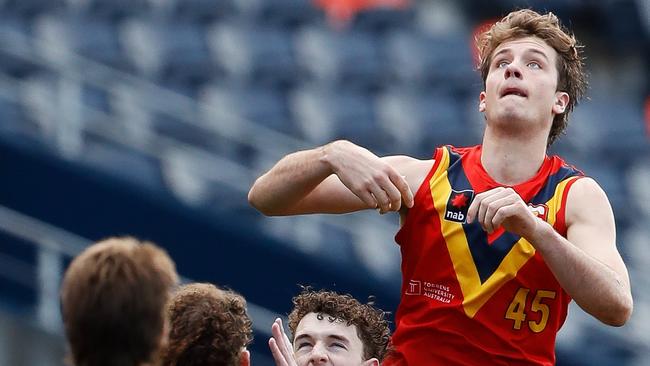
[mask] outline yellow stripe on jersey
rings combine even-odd
[[[432,198],[441,223],[441,229],[463,296],[463,308],[468,317],[473,318],[478,311],[506,282],[516,277],[517,273],[529,259],[533,257],[536,251],[534,247],[524,238],[515,243],[493,274],[482,284],[477,268],[472,256],[465,232],[463,228],[463,224],[445,220],[444,217],[446,210],[447,199],[451,193],[452,189],[448,179],[448,172],[450,157],[447,149],[443,148],[440,163],[429,183]],[[571,177],[564,180],[557,185],[554,195],[546,204],[548,208],[548,215],[547,222],[552,225],[555,223],[557,214],[561,206],[561,201],[564,190],[569,182],[578,177]]]

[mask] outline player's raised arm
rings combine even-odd
[[[417,160],[409,157],[394,157],[380,158],[366,149],[344,140],[339,140],[315,149],[296,152],[285,156],[270,170],[256,180],[248,194],[249,203],[265,215],[290,215],[310,213],[342,213],[377,207],[381,212],[398,211],[403,201],[410,208],[413,203],[413,194],[406,180],[394,165],[401,165],[405,162]]]

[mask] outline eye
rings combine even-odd
[[[296,348],[298,350],[302,349],[306,347],[311,347],[311,343],[307,342],[302,342],[298,343],[298,344]]]
[[[504,60],[500,61],[499,60],[496,64],[496,67],[499,68],[503,68],[508,66],[508,62]]]
[[[533,61],[527,64],[528,67],[534,69],[541,69],[541,65],[537,62]]]
[[[333,347],[341,348],[343,349],[347,349],[345,345],[341,343],[335,342],[330,345]]]

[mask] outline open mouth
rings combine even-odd
[[[527,93],[522,90],[517,88],[507,88],[502,92],[501,97],[505,97],[511,95],[513,95],[521,97],[527,97]]]

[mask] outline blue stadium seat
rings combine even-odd
[[[279,132],[288,134],[294,131],[289,114],[285,94],[270,88],[252,88],[234,85],[215,85],[206,86],[200,93],[200,101],[216,111],[218,115],[209,116],[210,123],[225,123],[236,124],[239,119],[265,126]]]
[[[610,96],[609,98],[596,97],[583,103],[576,108],[571,117],[566,138],[581,151],[593,151],[593,146],[598,146],[597,153],[604,158],[612,158],[621,161],[629,161],[629,157],[650,152],[650,140],[645,130],[641,98],[630,100]]]
[[[22,57],[14,53],[23,50],[29,52],[33,49],[30,38],[31,34],[27,20],[17,17],[2,15],[0,18],[0,53],[0,71],[13,76],[22,78],[43,69],[29,57]]]
[[[57,52],[71,53],[92,59],[94,61],[102,63],[111,67],[123,70],[130,70],[130,66],[124,54],[120,44],[116,27],[114,23],[104,19],[89,19],[76,16],[63,16],[49,15],[39,18],[34,25],[35,37],[43,42],[44,54],[52,54],[51,47]],[[58,56],[52,55],[53,61],[57,62]],[[60,60],[65,60],[65,55],[61,55]]]
[[[16,136],[33,138],[41,133],[40,132],[38,126],[32,121],[28,119],[23,107],[15,100],[6,97],[4,93],[11,93],[14,91],[4,90],[0,92],[0,122],[0,134],[3,138],[7,138],[15,141]]]
[[[65,0],[68,4],[68,8],[74,12],[92,17],[93,18],[121,19],[125,17],[131,17],[148,13],[152,10],[153,0],[86,0],[82,1],[74,0]]]
[[[65,7],[64,0],[4,0],[0,2],[0,14],[29,18],[45,13],[58,11]]]
[[[344,138],[372,149],[384,148],[385,144],[384,137],[377,124],[373,106],[373,102],[369,95],[348,90],[339,90],[310,88],[296,89],[292,94],[290,101],[291,110],[297,125],[303,136],[312,142],[320,144],[339,138]]]
[[[353,31],[337,33],[324,27],[307,27],[299,32],[296,36],[296,49],[299,59],[299,65],[306,70],[308,76],[322,83],[332,86],[343,86],[347,88],[374,90],[385,84],[386,70],[380,50],[378,40],[374,34],[370,33]]]
[[[391,75],[399,84],[427,88],[438,88],[442,87],[461,95],[467,94],[481,84],[480,77],[475,73],[470,48],[471,39],[469,35],[463,34],[434,37],[415,32],[398,30],[390,33],[386,36],[387,57]]]
[[[84,149],[81,155],[81,162],[87,164],[96,169],[98,168],[106,173],[112,174],[125,182],[134,183],[142,187],[146,187],[160,191],[164,190],[164,182],[162,177],[159,163],[156,158],[152,156],[135,149],[117,144],[113,141],[107,141],[102,138],[97,136],[87,135],[85,139]]]
[[[201,84],[215,76],[215,69],[210,59],[202,30],[200,26],[194,23],[186,22],[173,22],[167,23],[149,20],[134,20],[124,23],[121,30],[122,41],[129,57],[142,76],[165,83],[192,84]]]
[[[23,82],[18,90],[20,100],[24,108],[27,118],[34,121],[45,136],[50,138],[54,135],[57,121],[56,116],[58,115],[57,106],[56,80],[50,74],[34,74]]]
[[[176,19],[186,20],[204,23],[231,16],[234,11],[234,0],[169,0],[164,4],[170,9],[167,9],[168,15]]]
[[[356,14],[352,22],[352,27],[359,30],[380,33],[393,29],[400,28],[407,28],[411,26],[414,20],[415,13],[413,8],[402,9],[384,8],[372,9],[364,10]]]
[[[449,144],[460,146],[476,143],[475,136],[476,134],[463,118],[461,107],[452,96],[438,93],[419,93],[412,90],[404,90],[399,88],[390,90],[379,96],[377,105],[380,124],[390,137],[393,142],[402,149],[414,153],[423,153],[429,155],[435,147],[444,144]]]
[[[323,17],[322,12],[315,8],[311,0],[233,0],[238,13],[242,15],[243,17],[256,23],[261,23],[270,24],[288,27],[295,27],[302,24],[307,24],[316,22]]]
[[[241,22],[239,23],[216,23],[207,33],[208,46],[215,61],[232,81],[249,83],[270,85],[276,87],[284,87],[294,84],[299,76],[289,33],[279,28],[255,26],[249,23]]]

